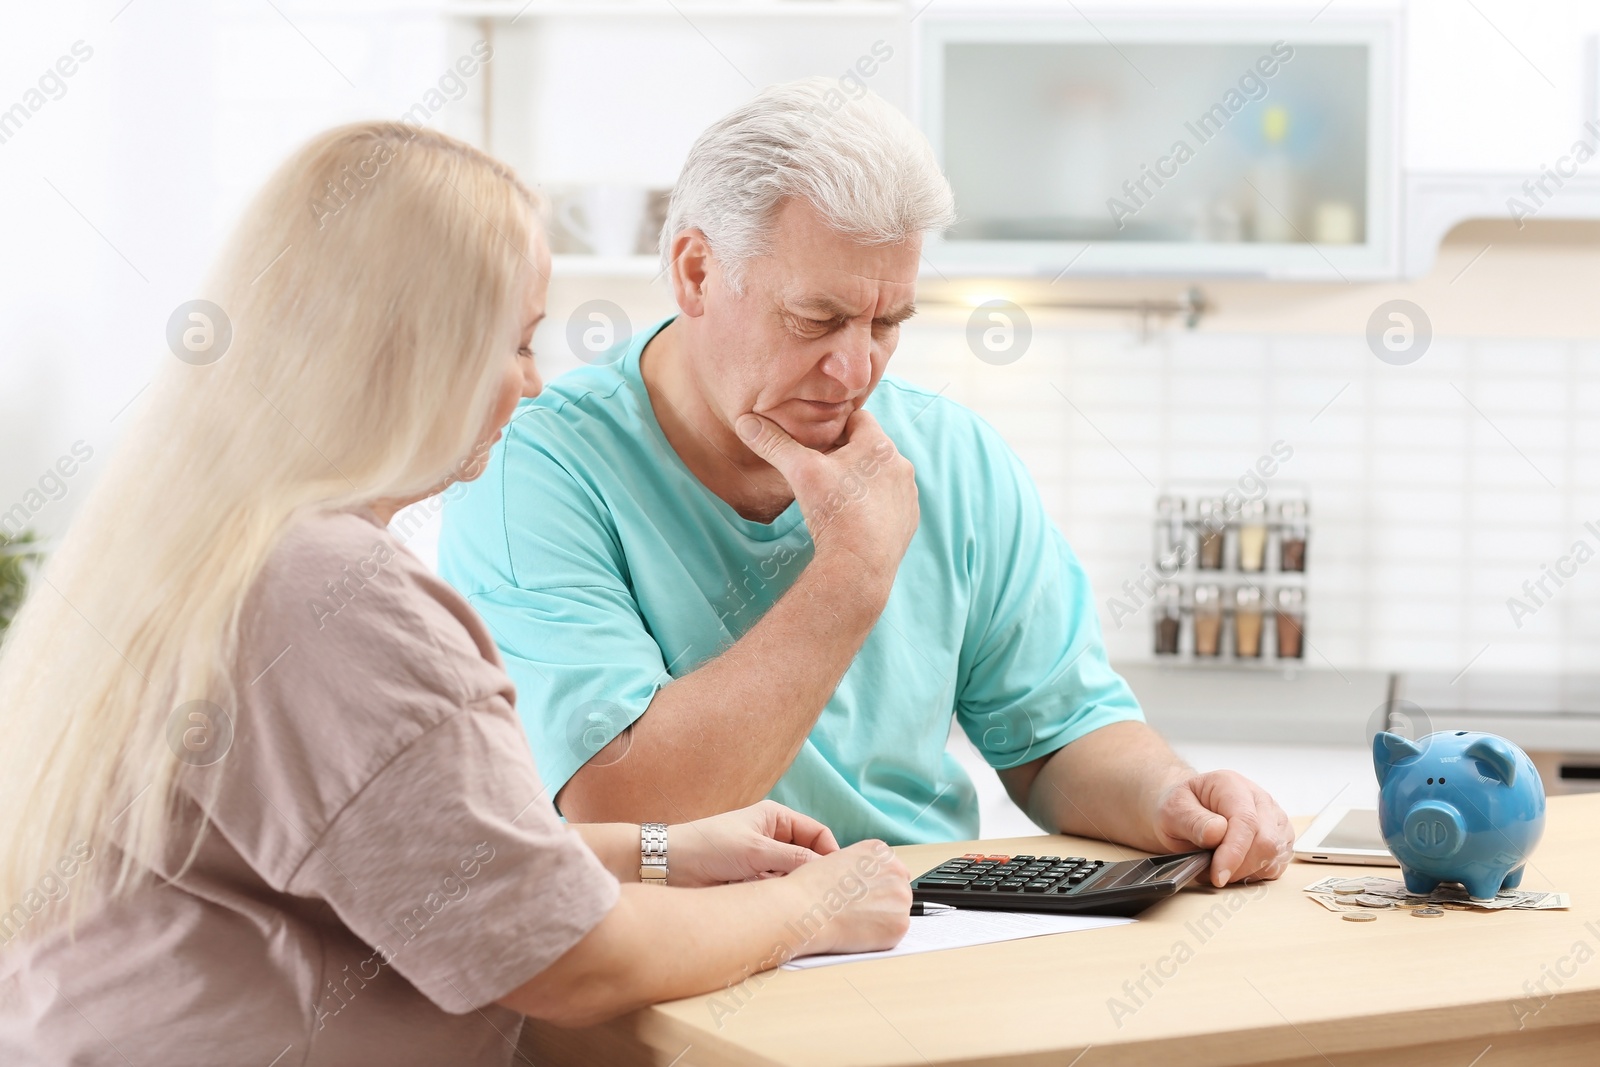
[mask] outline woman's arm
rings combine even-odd
[[[908,929],[911,898],[907,870],[882,841],[866,841],[812,861],[784,877],[703,889],[624,885],[617,905],[593,930],[544,971],[497,1002],[522,1013],[569,1027],[590,1026],[647,1004],[726,987],[796,956],[833,951],[868,951],[894,946]]]
[[[769,800],[748,807],[691,822],[667,827],[669,886],[701,887],[749,880],[773,874],[787,874],[808,862],[839,849],[831,830],[816,820]],[[640,854],[640,826],[626,823],[570,824],[613,876],[623,883],[639,882]]]
[[[608,871],[622,883],[639,882],[640,852],[640,828],[637,824],[617,823],[570,824]],[[671,842],[669,829],[669,853]]]

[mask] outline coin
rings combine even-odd
[[[1358,922],[1367,922],[1376,921],[1376,916],[1369,912],[1350,912],[1342,915],[1343,921]]]
[[[1365,893],[1364,887],[1359,885],[1341,885],[1334,887],[1333,891],[1335,895],[1342,896],[1352,896]]]
[[[1432,907],[1422,907],[1412,911],[1413,915],[1419,917],[1438,917],[1444,914],[1443,909]]]
[[[1353,898],[1356,903],[1368,908],[1387,908],[1395,906],[1395,901],[1380,896],[1368,894],[1362,894]]]

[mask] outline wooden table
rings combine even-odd
[[[523,1047],[536,1064],[799,1065],[1007,1064],[1063,1067],[1270,1064],[1276,1067],[1600,1065],[1600,794],[1551,797],[1545,837],[1530,864],[1523,886],[1569,892],[1571,911],[1448,912],[1428,920],[1400,911],[1379,912],[1375,922],[1351,923],[1311,902],[1301,888],[1325,875],[1373,873],[1383,869],[1295,863],[1277,883],[1220,890],[1193,888],[1147,910],[1136,924],[808,971],[768,971],[743,989],[660,1004],[588,1031],[566,1031],[530,1023]],[[1105,843],[1063,837],[903,847],[896,850],[914,874],[968,851],[1126,858],[1133,853]]]

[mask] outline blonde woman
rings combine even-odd
[[[162,369],[127,436],[12,627],[0,671],[0,1062],[27,1063],[482,1064],[511,1062],[523,1014],[577,1026],[653,1001],[717,988],[794,954],[892,946],[908,925],[907,873],[879,842],[839,850],[826,827],[772,803],[667,829],[666,887],[641,885],[641,827],[562,824],[538,778],[491,635],[464,601],[385,531],[396,509],[475,475],[520,398],[538,393],[530,340],[543,311],[549,261],[532,194],[499,162],[435,132],[393,124],[357,124],[319,136],[272,176],[229,246],[181,359]]]

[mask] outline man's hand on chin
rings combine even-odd
[[[1235,771],[1220,770],[1186,775],[1166,786],[1156,801],[1152,824],[1158,839],[1167,851],[1178,852],[1201,848],[1214,850],[1209,879],[1217,886],[1239,881],[1277,879],[1292,857],[1294,832],[1289,819],[1269,794]]]

